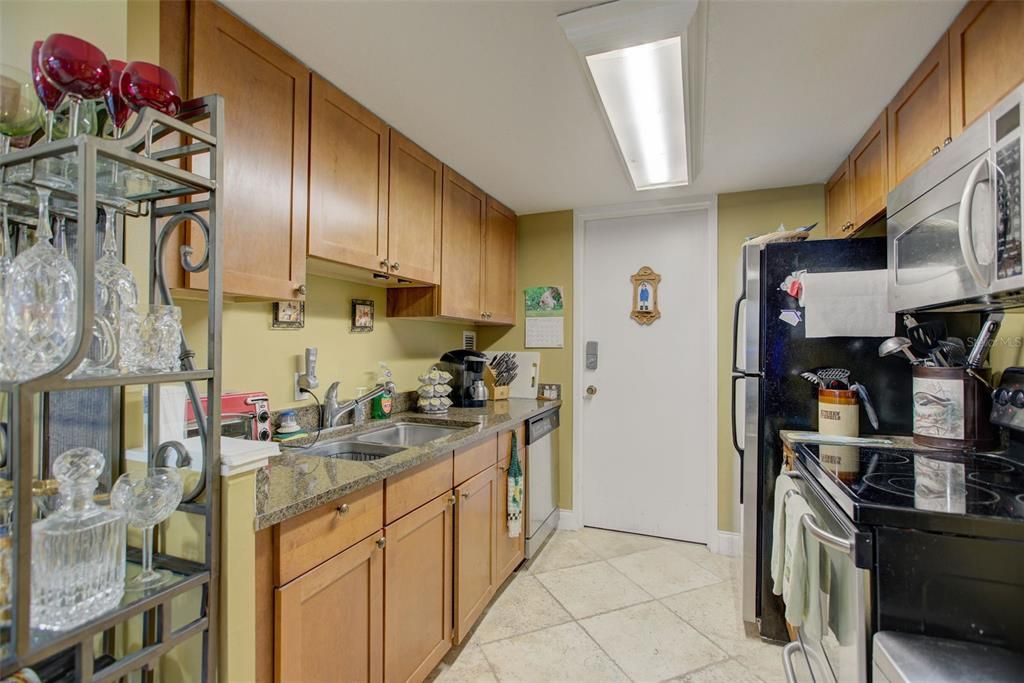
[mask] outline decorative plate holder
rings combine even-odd
[[[662,277],[647,266],[643,266],[631,278],[633,286],[633,303],[630,317],[641,325],[649,325],[661,317],[658,305],[658,286]]]

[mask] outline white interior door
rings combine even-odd
[[[598,369],[583,371],[582,386],[597,389],[583,400],[582,453],[583,521],[584,525],[705,543],[709,513],[708,472],[714,461],[709,384],[711,305],[709,282],[708,211],[700,210],[587,221],[584,228],[583,303],[583,338],[577,342],[598,341]],[[632,320],[632,275],[646,265],[662,276],[657,298],[662,317],[647,326]]]

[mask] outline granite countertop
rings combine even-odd
[[[321,505],[475,442],[561,404],[558,400],[509,399],[505,401],[489,402],[485,408],[452,408],[443,416],[433,416],[415,412],[395,413],[387,420],[373,420],[358,428],[343,427],[322,431],[317,445],[346,439],[393,423],[410,422],[465,427],[458,431],[420,446],[410,448],[377,460],[362,462],[305,453],[301,447],[314,442],[314,437],[289,442],[280,455],[271,457],[267,465],[257,471],[255,529],[262,530]]]

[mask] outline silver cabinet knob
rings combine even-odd
[[[379,548],[383,549],[386,545],[386,538],[382,537],[376,541],[376,546]]]
[[[449,505],[455,505],[457,500],[456,496],[453,494],[449,497],[448,501]]]
[[[946,137],[943,143],[943,146],[947,146],[952,143],[952,138],[950,137]]]
[[[296,293],[300,295],[305,296],[307,292],[307,288],[305,284],[299,284],[295,289]]]
[[[935,146],[931,151],[931,155],[933,156],[937,155],[940,151],[941,147]]]
[[[350,508],[349,504],[344,503],[335,509],[339,516],[343,515],[349,512]]]
[[[389,264],[388,260],[384,259],[380,261],[380,263],[381,269],[386,270],[390,269],[389,268]]]
[[[398,271],[399,269],[399,263],[397,262],[393,262],[395,263],[391,263],[390,268],[394,271]]]
[[[461,495],[463,499],[467,499],[470,497],[470,493],[468,492],[462,492]]]
[[[593,385],[589,385],[586,389],[586,393],[588,396],[592,396],[597,395],[598,391],[597,387]]]

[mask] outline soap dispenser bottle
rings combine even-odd
[[[393,410],[393,397],[390,390],[385,389],[385,391],[373,399],[371,407],[371,415],[372,419],[385,419],[389,417]],[[378,379],[378,384],[387,387],[392,380],[392,372],[382,360],[379,364],[381,369],[381,375]]]

